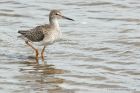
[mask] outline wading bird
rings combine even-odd
[[[63,16],[61,12],[58,10],[52,10],[49,15],[49,24],[48,24],[37,26],[35,28],[27,30],[20,30],[17,32],[21,34],[21,36],[20,37],[25,40],[25,43],[29,46],[35,51],[36,55],[36,63],[38,63],[38,56],[39,54],[38,49],[33,46],[32,43],[37,42],[41,45],[43,46],[43,48],[41,52],[41,56],[43,63],[44,61],[44,53],[46,46],[47,46],[54,43],[57,40],[61,37],[61,33],[60,28],[58,23],[58,19],[66,19],[74,21],[73,19]]]

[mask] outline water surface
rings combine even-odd
[[[140,10],[140,0],[73,0],[53,0],[49,1],[43,0],[1,0],[0,3],[0,70],[0,93],[132,93],[136,93],[140,92],[140,31],[140,20],[139,16]],[[27,29],[43,24],[48,23],[48,14],[51,9],[58,9],[62,10],[63,14],[76,20],[75,22],[64,20],[60,20],[61,27],[63,34],[62,40],[50,46],[48,46],[45,52],[45,59],[46,65],[36,65],[34,58],[34,52],[21,40],[17,38],[18,34],[17,31],[20,29]],[[43,47],[39,47],[40,49]]]

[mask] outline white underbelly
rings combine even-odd
[[[43,44],[48,45],[49,45],[57,41],[61,38],[62,34],[60,31],[52,31],[49,35],[47,34],[43,40]]]

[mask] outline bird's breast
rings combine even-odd
[[[60,39],[62,35],[62,34],[60,30],[53,30],[51,31],[50,31],[46,34],[45,35],[43,42],[46,44],[51,44]]]

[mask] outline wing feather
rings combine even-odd
[[[34,42],[38,42],[43,40],[44,38],[44,33],[43,33],[45,28],[46,31],[48,25],[40,25],[42,26],[38,26],[32,29],[28,30],[20,30],[17,32],[23,35],[23,36],[30,40]]]

